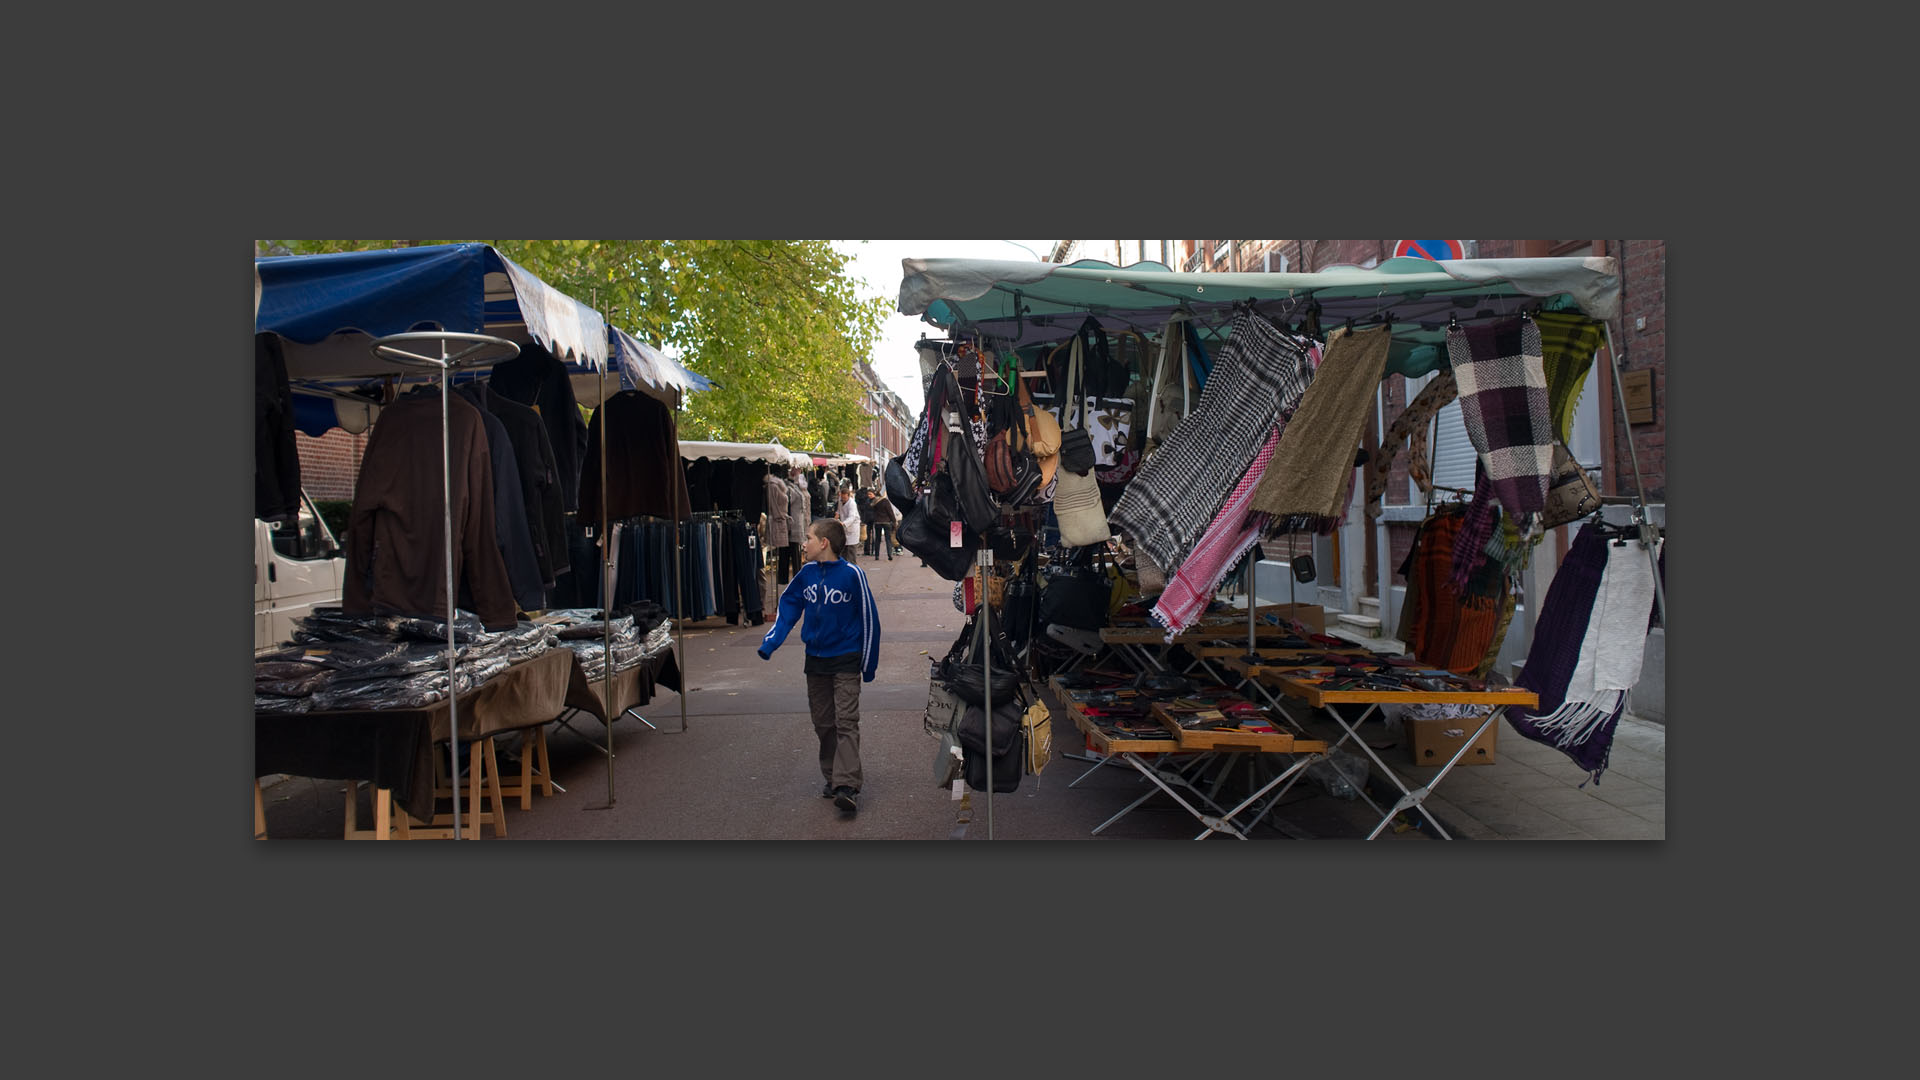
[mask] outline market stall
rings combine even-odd
[[[303,427],[383,423],[381,467],[390,486],[405,493],[409,526],[385,536],[384,558],[396,566],[417,535],[437,532],[443,544],[437,565],[427,553],[413,570],[349,576],[347,605],[364,609],[369,602],[423,614],[445,612],[450,775],[457,775],[462,735],[455,635],[457,595],[471,591],[489,630],[511,623],[513,609],[541,607],[539,587],[501,577],[498,559],[512,557],[511,546],[500,541],[500,556],[480,538],[495,539],[493,524],[519,520],[507,513],[487,521],[495,492],[517,500],[518,492],[485,464],[512,453],[500,415],[526,419],[536,443],[552,457],[546,521],[555,522],[579,508],[581,464],[588,450],[575,402],[602,404],[627,393],[672,405],[705,381],[602,319],[599,313],[547,285],[486,244],[256,259],[256,385],[256,426],[265,407],[288,429],[304,400]],[[553,581],[553,567],[565,561],[564,541],[550,534],[537,569],[530,558],[524,567]],[[370,560],[376,542],[367,525],[349,532],[349,562]],[[523,511],[529,529],[541,528],[530,485]],[[430,474],[441,480],[437,501],[419,481]],[[454,836],[461,836],[458,798],[453,806]],[[436,389],[440,399],[437,420],[427,400]],[[429,442],[438,442],[439,469],[433,468]],[[427,587],[441,564],[445,583]],[[578,569],[592,574],[591,555]]]
[[[1454,648],[1449,663],[1478,660],[1490,636],[1496,648],[1514,604],[1506,583],[1544,529],[1576,519],[1552,520],[1560,474],[1553,452],[1559,419],[1619,313],[1619,278],[1611,258],[1452,260],[1392,259],[1373,269],[1341,268],[1313,274],[1178,274],[1155,262],[1120,268],[1091,260],[1067,265],[989,260],[905,259],[898,309],[946,332],[947,340],[921,343],[928,406],[897,478],[889,474],[909,548],[951,579],[1013,556],[1023,522],[1052,557],[1095,549],[1123,562],[1152,620],[1150,628],[1099,623],[1101,643],[1142,672],[1167,668],[1167,649],[1192,644],[1195,627],[1206,628],[1215,592],[1237,575],[1244,583],[1246,652],[1289,631],[1279,620],[1256,620],[1252,552],[1263,539],[1338,528],[1360,485],[1392,461],[1392,445],[1373,451],[1362,435],[1384,377],[1436,375],[1423,406],[1458,398],[1481,466],[1466,514],[1436,514],[1416,569],[1427,589],[1417,601],[1430,619],[1458,607],[1473,614],[1436,620],[1421,645],[1425,653]],[[1635,465],[1633,525],[1655,600],[1665,610],[1656,532],[1647,522]],[[1595,709],[1568,707],[1561,722],[1591,728]],[[1041,607],[1053,588],[1041,577]]]

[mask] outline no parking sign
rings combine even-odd
[[[1397,242],[1392,251],[1392,257],[1414,257],[1432,260],[1458,260],[1466,257],[1464,242],[1455,240],[1402,240]]]

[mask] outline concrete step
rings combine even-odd
[[[1337,616],[1338,622],[1368,636],[1377,636],[1381,626],[1381,620],[1377,617],[1370,615],[1359,615],[1342,613]]]

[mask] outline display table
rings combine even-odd
[[[1491,687],[1480,684],[1476,688],[1453,690],[1362,688],[1332,689],[1341,683],[1331,666],[1292,664],[1285,658],[1262,657],[1259,664],[1242,657],[1225,657],[1220,663],[1244,676],[1245,684],[1259,691],[1277,706],[1284,698],[1325,710],[1345,732],[1333,745],[1337,749],[1352,740],[1402,793],[1392,806],[1384,810],[1366,794],[1364,783],[1353,784],[1381,818],[1366,839],[1375,839],[1401,810],[1419,807],[1474,744],[1511,706],[1536,707],[1539,699],[1534,692],[1518,687]],[[1386,704],[1412,705],[1427,703],[1489,705],[1487,716],[1428,782],[1411,790],[1358,733],[1358,726]],[[1331,704],[1365,705],[1361,715],[1350,722]],[[1441,836],[1452,839],[1440,822],[1426,815]]]
[[[1123,659],[1136,672],[1167,671],[1169,655],[1175,647],[1183,647],[1195,659],[1179,673],[1186,674],[1198,669],[1213,671],[1201,653],[1208,647],[1235,640],[1247,641],[1249,630],[1247,613],[1243,610],[1229,614],[1208,614],[1186,630],[1169,639],[1164,628],[1149,621],[1116,619],[1098,632],[1103,645]],[[1303,614],[1302,605],[1277,604],[1256,606],[1252,640],[1269,642],[1319,633],[1311,624],[1294,623],[1293,616]],[[1310,611],[1318,619],[1317,606]]]
[[[1091,831],[1095,836],[1140,806],[1158,792],[1164,792],[1204,826],[1197,840],[1221,831],[1242,839],[1273,808],[1306,767],[1328,748],[1324,741],[1296,737],[1290,733],[1259,733],[1237,729],[1195,731],[1182,727],[1175,709],[1160,701],[1150,705],[1149,712],[1170,737],[1164,738],[1130,738],[1112,735],[1100,726],[1072,696],[1074,692],[1057,676],[1049,683],[1058,702],[1092,747],[1104,755],[1103,760],[1067,786],[1073,788],[1113,760],[1128,765],[1155,786]],[[1219,788],[1218,780],[1206,790],[1196,783],[1212,764],[1226,762],[1225,754],[1293,754],[1288,767],[1229,810],[1214,800]],[[1265,807],[1243,828],[1233,820],[1273,790],[1274,794]],[[1185,799],[1177,788],[1187,791],[1212,812],[1204,811]]]
[[[558,647],[504,669],[479,686],[425,707],[296,713],[256,712],[255,737],[256,777],[273,773],[371,783],[375,787],[376,838],[387,839],[385,819],[394,800],[417,821],[440,824],[434,812],[436,790],[434,743],[452,738],[452,714],[457,711],[459,739],[471,741],[469,806],[477,806],[495,734],[547,723],[563,709],[573,653]],[[493,825],[497,836],[504,833],[504,815],[500,813],[497,776],[493,776]],[[477,839],[479,821],[471,814],[464,816],[462,832]],[[415,838],[435,833],[416,828],[409,830]]]
[[[611,683],[603,676],[590,677],[576,655],[568,679],[563,711],[556,718],[559,726],[591,742],[604,753],[612,753],[572,726],[570,720],[582,712],[609,726],[622,716],[629,715],[649,727],[654,727],[646,718],[633,710],[650,702],[661,685],[679,692],[682,684],[676,657],[671,649],[666,649],[613,676]]]

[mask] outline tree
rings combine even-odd
[[[729,240],[484,241],[555,288],[603,312],[612,324],[670,353],[714,384],[714,389],[690,395],[679,421],[683,439],[781,443],[789,447],[844,446],[865,432],[869,418],[862,408],[864,388],[852,372],[877,338],[890,304],[882,297],[862,297],[846,272],[847,259],[825,241]],[[259,254],[276,248],[298,254],[374,249],[456,241],[256,241]]]

